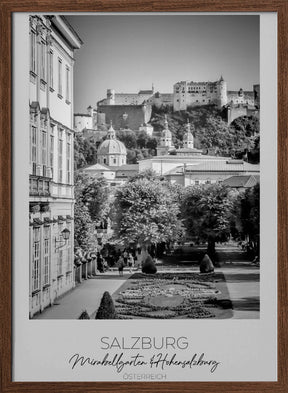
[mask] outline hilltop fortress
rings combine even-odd
[[[253,91],[246,91],[245,93],[241,87],[238,91],[227,91],[227,83],[222,76],[219,80],[214,82],[205,82],[183,81],[174,84],[173,97],[173,107],[174,111],[178,111],[185,110],[189,107],[207,105],[213,104],[220,108],[227,105],[245,105],[253,107],[255,106],[255,92],[258,85],[253,85]]]
[[[220,109],[224,107],[227,111],[227,118],[228,124],[237,117],[246,115],[257,114],[260,108],[260,84],[253,85],[253,91],[245,91],[241,88],[237,91],[232,91],[227,89],[227,83],[221,75],[219,80],[212,82],[208,81],[204,82],[182,81],[175,83],[173,87],[173,93],[166,93],[154,92],[154,86],[149,90],[141,90],[137,93],[116,93],[114,89],[107,89],[107,93],[106,97],[97,103],[97,110],[93,110],[90,106],[88,109],[88,114],[75,114],[75,130],[80,131],[84,128],[83,125],[87,123],[86,129],[91,129],[107,130],[106,126],[112,122],[116,129],[131,129],[135,131],[146,131],[150,136],[154,130],[149,124],[152,112],[152,105],[157,108],[166,107],[171,107],[175,111],[184,111],[192,107],[211,105],[215,105]]]

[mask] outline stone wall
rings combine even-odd
[[[123,129],[128,128],[134,130],[138,130],[141,125],[149,122],[151,117],[152,109],[151,105],[102,105],[98,107],[100,111],[105,114],[105,120],[107,125],[112,121],[114,129]]]

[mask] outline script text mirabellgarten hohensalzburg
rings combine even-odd
[[[183,368],[191,368],[197,366],[209,366],[211,374],[215,371],[220,362],[215,360],[207,359],[204,353],[198,354],[189,354],[186,359],[178,359],[176,353],[171,354],[161,352],[155,353],[149,353],[147,357],[138,353],[129,357],[125,359],[125,355],[123,351],[120,353],[106,353],[102,359],[96,359],[93,357],[81,355],[76,353],[71,356],[68,362],[74,370],[76,366],[111,366],[115,368],[118,373],[122,372],[126,366],[134,367],[145,366],[150,366],[150,368],[157,368],[163,370],[167,367],[177,366]],[[113,351],[118,350],[136,350],[140,351],[145,350],[169,351],[174,350],[187,350],[189,346],[189,342],[186,336],[177,337],[162,337],[160,338],[144,336],[133,336],[128,338],[122,337],[121,338],[104,336],[100,340],[100,350],[109,350]]]

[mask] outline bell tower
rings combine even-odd
[[[186,131],[183,137],[183,147],[186,148],[190,149],[194,149],[194,139],[193,135],[191,131],[191,125],[189,121],[189,119],[187,119],[186,130]]]

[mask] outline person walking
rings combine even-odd
[[[128,259],[128,253],[126,249],[124,249],[123,256],[124,260],[124,264],[127,265]]]
[[[134,265],[134,259],[132,254],[130,253],[129,252],[128,260],[129,272],[132,273],[132,268]]]
[[[119,276],[123,276],[124,262],[124,260],[121,254],[120,256],[117,263],[118,265]]]

